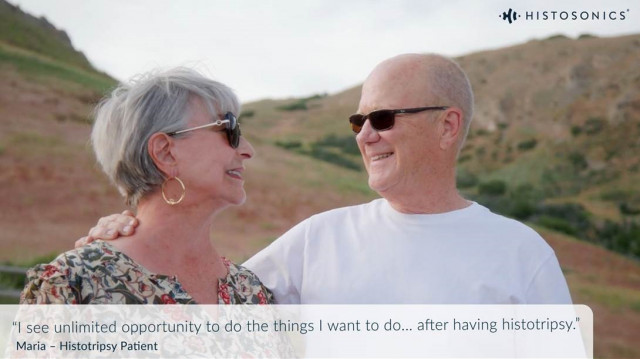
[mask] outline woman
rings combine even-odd
[[[98,105],[91,139],[96,156],[103,169],[131,206],[137,208],[138,224],[135,235],[110,243],[98,241],[62,254],[49,264],[37,266],[27,272],[27,283],[21,295],[20,303],[122,304],[134,303],[265,304],[273,302],[273,297],[254,274],[220,256],[209,238],[214,216],[228,206],[241,204],[247,199],[243,186],[244,162],[254,155],[253,147],[241,135],[235,114],[239,113],[239,103],[232,91],[221,83],[207,79],[193,70],[178,68],[164,72],[147,74],[128,84],[122,84]]]

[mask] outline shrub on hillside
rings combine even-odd
[[[504,195],[507,189],[507,186],[505,182],[501,180],[491,180],[491,181],[480,183],[478,186],[478,192],[480,195],[499,196]]]
[[[574,125],[571,128],[571,133],[574,137],[577,136],[582,133],[582,128],[580,126]]]
[[[597,237],[605,247],[614,251],[634,256],[636,258],[640,258],[640,226],[637,222],[627,221],[620,223],[616,223],[606,220],[602,227],[597,229]]]
[[[337,165],[343,167],[354,170],[359,171],[361,170],[361,166],[357,163],[348,158],[343,156],[338,153],[333,152],[321,146],[314,145],[309,153],[313,157],[317,159]]]
[[[540,225],[545,227],[551,229],[570,235],[575,236],[578,234],[578,230],[570,223],[564,219],[545,215],[539,217],[536,222]]]
[[[602,131],[602,130],[605,126],[606,123],[604,119],[600,117],[589,117],[585,123],[584,128],[584,132],[588,135],[593,135],[598,133]]]
[[[530,150],[536,147],[538,141],[534,138],[532,139],[520,142],[517,146],[519,150],[524,151]]]
[[[282,105],[277,107],[278,110],[286,111],[290,111],[307,110],[307,104],[305,99],[301,99],[303,100],[298,100],[292,103],[286,105]]]
[[[242,119],[254,117],[255,113],[255,110],[247,110],[241,112],[238,118],[240,122]]]
[[[557,35],[553,35],[545,39],[546,40],[569,40],[569,37],[565,36],[567,35],[559,34],[555,34]]]
[[[539,206],[536,210],[536,215],[540,216],[540,218],[547,217],[559,219],[568,224],[568,226],[572,228],[571,233],[565,231],[565,233],[577,235],[578,234],[586,234],[593,226],[590,220],[590,215],[582,205],[577,203],[572,203],[551,204],[544,204]]]
[[[276,141],[276,145],[282,148],[287,149],[294,149],[301,148],[302,146],[302,142],[298,140],[293,140],[289,141]]]
[[[509,216],[515,218],[519,220],[524,220],[530,218],[535,212],[535,204],[528,200],[524,199],[518,199],[511,202],[510,205],[509,212],[506,214]]]
[[[578,37],[579,40],[588,39],[599,38],[596,36],[591,34],[585,33],[584,34],[580,34]]]
[[[508,211],[505,215],[521,220],[527,219],[534,215],[539,202],[543,200],[542,193],[529,183],[519,185],[508,193],[509,203]]]
[[[326,92],[323,94],[318,94],[308,97],[296,100],[295,102],[289,104],[276,107],[279,110],[288,111],[307,110],[308,108],[307,102],[313,100],[315,100],[323,98],[327,96]]]
[[[470,154],[462,154],[464,155],[460,155],[458,159],[458,163],[463,163],[468,161],[472,159],[472,155]]]
[[[458,169],[456,179],[457,187],[460,188],[470,188],[476,186],[478,182],[478,177],[474,174],[466,170],[462,169]]]
[[[639,215],[640,213],[640,206],[634,206],[625,201],[619,204],[619,209],[621,213],[621,214],[626,215],[632,216]]]
[[[359,155],[360,153],[357,143],[354,136],[349,134],[342,136],[338,136],[332,133],[327,135],[315,143],[316,145],[326,147],[332,147],[340,149],[342,152],[355,155]]]
[[[279,140],[275,142],[277,146],[300,154],[310,156],[316,159],[331,163],[339,166],[358,171],[362,170],[360,163],[352,160],[352,155],[359,154],[359,151],[353,135],[338,136],[334,134],[330,134],[317,141],[307,144],[297,140]]]
[[[600,195],[600,199],[604,200],[605,201],[622,201],[628,198],[632,195],[629,191],[617,188],[607,190],[603,191]]]
[[[589,167],[585,155],[579,152],[571,152],[568,156],[568,158],[572,165],[574,169],[574,170],[579,171],[583,170]]]

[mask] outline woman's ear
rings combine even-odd
[[[175,176],[174,172],[177,170],[177,162],[173,152],[174,150],[174,142],[172,138],[165,133],[158,132],[153,134],[149,139],[147,149],[152,160],[159,170],[169,177]]]
[[[459,134],[461,133],[464,126],[462,116],[462,111],[457,108],[453,107],[446,110],[446,114],[442,122],[442,130],[440,140],[440,147],[442,150],[446,150],[457,146]]]

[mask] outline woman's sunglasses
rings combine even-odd
[[[389,130],[395,125],[395,115],[402,113],[415,113],[432,110],[445,110],[449,108],[448,106],[432,106],[430,107],[425,107],[402,109],[396,109],[392,110],[386,109],[374,111],[366,115],[360,114],[354,114],[349,117],[349,122],[354,133],[358,134],[361,130],[366,120],[369,119],[372,128],[378,131],[384,131]]]
[[[208,127],[225,125],[225,130],[229,144],[234,149],[238,147],[241,134],[240,128],[236,116],[231,112],[227,112],[225,115],[223,120],[219,119],[212,123],[207,124],[186,129],[172,132],[167,134],[171,136]]]

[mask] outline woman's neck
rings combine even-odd
[[[219,254],[215,248],[210,238],[211,228],[215,214],[210,208],[206,211],[193,207],[171,206],[156,198],[152,198],[140,203],[137,214],[139,224],[134,235],[129,237],[123,237],[112,244],[152,272],[160,274],[175,275],[180,277],[202,275],[222,277],[226,274],[226,269]]]

